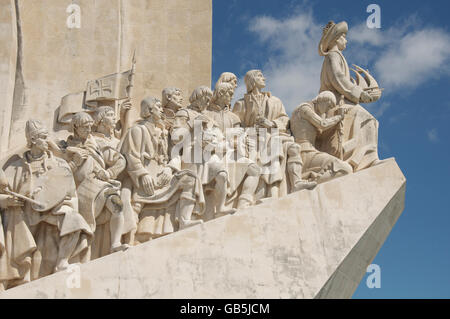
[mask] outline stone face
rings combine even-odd
[[[41,120],[47,127],[53,128],[57,117],[56,111],[63,96],[85,90],[86,82],[105,75],[129,70],[134,49],[136,49],[136,73],[133,100],[136,106],[146,95],[160,96],[162,88],[169,86],[181,87],[186,100],[190,91],[199,85],[210,85],[212,34],[212,0],[138,0],[134,1],[84,0],[73,2],[81,7],[81,28],[67,28],[66,21],[70,14],[65,11],[72,2],[63,0],[45,1],[1,0],[0,5],[0,60],[2,65],[0,74],[3,85],[0,91],[0,130],[1,134],[0,151],[15,150],[25,145],[24,130],[26,120],[32,118]],[[139,110],[133,110],[133,114],[136,119]],[[64,129],[59,135],[67,134]]]
[[[73,273],[61,272],[9,290],[1,294],[1,298],[350,298],[352,294],[404,208],[404,198],[406,181],[395,161],[391,159],[379,165],[318,185],[315,189],[297,192],[277,200],[272,200],[239,211],[235,214],[216,219],[137,246],[126,251],[112,254],[80,266],[80,288],[67,288],[67,282],[71,280]]]

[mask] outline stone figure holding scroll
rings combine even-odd
[[[329,110],[336,107],[336,99],[333,93],[329,91],[324,91],[311,101],[300,104],[293,112],[290,123],[291,130],[295,138],[295,142],[299,144],[301,148],[301,154],[303,162],[303,174],[305,178],[309,178],[321,183],[337,177],[345,175],[353,172],[352,167],[347,163],[327,153],[318,151],[315,146],[317,137],[324,132],[333,128],[340,124],[344,115],[336,115],[330,118],[325,117]]]
[[[233,108],[233,112],[239,116],[242,126],[246,128],[255,128],[258,138],[263,140],[263,143],[258,143],[258,163],[262,169],[262,173],[261,177],[263,181],[262,193],[257,197],[279,197],[287,194],[288,190],[285,175],[289,176],[290,190],[294,191],[313,188],[317,183],[303,180],[301,176],[302,172],[302,161],[300,153],[300,146],[296,144],[288,129],[289,119],[281,100],[270,93],[261,91],[265,86],[265,78],[260,70],[252,70],[247,72],[244,78],[247,90],[247,94],[245,94],[243,99],[238,100]]]
[[[80,112],[74,115],[72,119],[72,127],[74,134],[67,139],[66,156],[73,171],[79,197],[79,210],[86,220],[95,234],[91,249],[91,259],[99,258],[110,253],[126,249],[128,245],[121,243],[124,221],[123,206],[120,195],[121,183],[114,179],[125,167],[125,160],[120,154],[109,147],[106,138],[95,137],[92,133],[93,119],[88,113]]]
[[[4,215],[5,231],[8,264],[6,269],[2,268],[1,272],[7,272],[12,281],[10,286],[16,282],[33,280],[67,268],[70,262],[88,262],[89,252],[88,245],[92,236],[92,231],[85,219],[78,213],[78,200],[75,184],[71,170],[65,160],[56,157],[49,151],[47,139],[49,131],[38,120],[29,120],[26,124],[25,132],[29,149],[24,155],[9,165],[5,170],[5,174],[8,185],[3,185],[3,193],[7,187],[8,193],[23,201],[23,207],[10,200],[6,203],[7,208]]]
[[[190,171],[184,170],[176,163],[169,163],[167,155],[168,133],[163,119],[161,103],[157,98],[149,97],[141,102],[141,120],[129,129],[125,137],[121,150],[127,161],[127,174],[132,182],[132,194],[131,201],[138,217],[139,224],[136,235],[137,241],[141,242],[171,233],[181,228],[187,227],[202,222],[197,220],[193,221],[191,217],[193,213],[200,215],[203,213],[205,204],[201,184],[196,176]]]
[[[325,58],[322,66],[320,92],[330,91],[334,94],[339,105],[349,109],[344,117],[342,130],[331,130],[328,135],[324,135],[318,142],[318,148],[349,163],[355,171],[380,163],[378,156],[378,121],[358,103],[370,103],[378,100],[381,95],[381,90],[375,80],[367,71],[355,65],[356,80],[351,78],[348,64],[342,52],[346,48],[348,27],[346,22],[335,23],[330,21],[325,28],[319,46],[319,54]],[[337,109],[330,110],[330,115],[336,115]]]

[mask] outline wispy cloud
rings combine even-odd
[[[266,16],[256,17],[249,23],[250,29],[266,47],[268,52],[267,61],[262,70],[267,80],[266,82],[269,90],[275,95],[281,98],[289,114],[297,105],[312,98],[318,93],[320,81],[320,72],[322,61],[317,52],[317,45],[321,35],[321,25],[315,21],[311,12],[309,11],[281,20]],[[241,78],[235,97],[241,97],[245,90],[245,86]]]
[[[436,128],[432,128],[434,129],[428,130],[427,135],[428,138],[430,142],[435,143],[437,143],[439,140],[438,133]]]
[[[380,85],[386,88],[387,95],[401,88],[412,89],[429,80],[435,79],[442,75],[450,75],[450,69],[447,65],[450,61],[450,34],[443,29],[424,26],[414,15],[389,29],[369,29],[362,23],[350,29],[349,38],[350,56],[358,60],[358,63],[374,65],[374,72]]]

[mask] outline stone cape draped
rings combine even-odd
[[[195,179],[195,184],[191,195],[196,202],[194,212],[199,215],[203,214],[205,207],[205,201],[201,182],[197,176],[188,170],[181,170],[180,163],[165,163],[160,161],[160,155],[164,153],[163,147],[167,146],[166,141],[160,141],[161,135],[161,131],[151,123],[144,121],[140,121],[128,130],[121,146],[121,153],[127,158],[127,172],[133,184],[131,197],[133,202],[141,206],[142,210],[140,214],[140,219],[137,234],[150,234],[154,236],[164,235],[175,231],[176,207],[179,203],[181,186],[184,184],[184,176],[188,176]],[[176,171],[167,185],[159,187],[157,183],[162,170],[167,167],[172,167]],[[150,196],[146,195],[141,184],[140,178],[145,175],[150,175],[155,190],[154,194]]]
[[[4,235],[6,251],[0,258],[1,267],[0,272],[1,280],[10,281],[8,288],[53,273],[58,253],[58,243],[61,236],[69,235],[77,231],[81,231],[77,244],[68,262],[75,262],[83,259],[82,255],[86,254],[88,250],[88,238],[92,237],[92,232],[86,222],[78,212],[78,205],[75,188],[75,182],[70,186],[71,192],[66,198],[61,199],[61,203],[47,211],[43,212],[34,211],[30,204],[26,202],[23,207],[14,207],[5,210],[3,216]],[[32,185],[34,176],[31,172],[31,168],[25,156],[16,160],[6,168],[5,173],[11,190],[18,193],[29,197],[32,191]],[[52,168],[58,166],[70,171],[68,164],[63,160],[55,157],[49,152],[45,162],[47,173],[51,172]]]
[[[340,51],[332,51],[325,55],[321,73],[321,83],[320,92],[327,91],[334,93],[339,103],[342,94],[344,97],[344,103],[343,107],[349,108],[348,113],[344,115],[343,126],[341,130],[336,129],[327,131],[318,139],[317,148],[350,163],[354,168],[354,172],[368,167],[374,160],[378,159],[377,147],[378,143],[378,130],[379,122],[368,111],[359,104],[360,96],[363,90],[351,81],[350,72],[346,59]],[[328,112],[328,116],[337,115],[336,108]]]

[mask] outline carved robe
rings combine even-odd
[[[334,93],[338,102],[343,94],[345,107],[350,108],[349,112],[345,116],[343,122],[343,129],[340,131],[335,129],[330,131],[323,135],[318,144],[318,148],[351,164],[355,171],[368,167],[373,162],[378,159],[377,147],[378,143],[378,121],[366,110],[359,103],[362,89],[351,81],[349,69],[346,59],[340,51],[332,51],[327,53],[324,60],[321,73],[321,83],[320,92],[325,91],[330,91]],[[330,110],[329,116],[336,115],[335,110]]]

